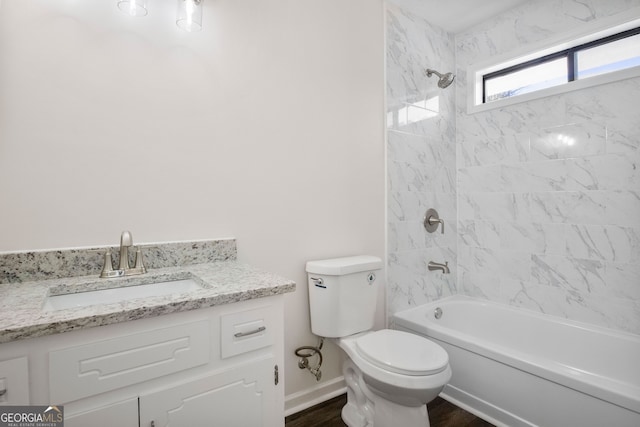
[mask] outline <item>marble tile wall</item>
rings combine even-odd
[[[636,101],[640,93],[640,79],[631,79],[470,115],[466,113],[466,78],[467,66],[639,6],[640,0],[533,0],[455,37],[408,11],[387,4],[387,66],[388,270],[387,310],[391,313],[453,294],[466,294],[625,331],[640,333],[640,112]],[[445,234],[427,234],[422,227],[424,211],[435,206],[448,226]],[[438,89],[435,80],[424,77],[424,69],[428,67],[444,72],[456,67],[456,88]],[[447,276],[427,271],[427,261],[449,261],[453,273]]]
[[[458,287],[460,292],[572,319],[640,334],[640,110],[637,100],[640,95],[640,78],[635,78],[474,114],[466,114],[466,70],[469,65],[523,46],[640,5],[640,1],[604,0],[575,1],[563,0],[534,0],[456,37],[456,55],[458,79],[456,104],[458,227]]]
[[[437,88],[437,78],[426,78],[425,68],[433,68],[443,73],[454,70],[455,62],[455,48],[453,36],[423,19],[389,4],[386,11],[387,131],[388,209],[388,270],[387,311],[391,313],[456,293],[456,210],[455,93],[453,85],[446,89]],[[445,221],[445,233],[427,233],[421,224],[426,210],[431,207],[436,209]],[[451,274],[427,271],[427,263],[432,260],[438,262],[449,262]]]

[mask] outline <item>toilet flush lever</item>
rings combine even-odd
[[[444,234],[444,220],[440,219],[438,213],[435,209],[430,208],[426,212],[424,219],[424,226],[427,232],[431,233],[435,232],[439,223],[441,226],[441,233]]]
[[[324,281],[322,278],[317,278],[311,277],[311,279],[316,287],[322,288],[326,288],[326,284],[325,286]]]

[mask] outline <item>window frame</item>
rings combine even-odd
[[[553,36],[546,40],[530,44],[507,54],[503,54],[482,62],[469,65],[467,69],[467,114],[501,108],[506,106],[530,101],[546,97],[635,77],[640,77],[640,66],[633,67],[571,81],[563,84],[515,96],[485,102],[484,95],[484,76],[507,70],[512,71],[516,67],[542,60],[548,60],[551,56],[558,57],[572,50],[584,50],[591,47],[608,42],[613,42],[616,37],[620,39],[630,36],[628,32],[640,31],[640,7],[636,7],[619,14],[599,19],[571,31]],[[575,61],[567,61],[574,67]],[[575,67],[572,72],[575,76]]]
[[[561,58],[566,58],[567,74],[567,83],[572,82],[577,80],[576,76],[577,56],[579,52],[595,47],[600,46],[640,34],[640,26],[635,28],[630,29],[588,42],[524,62],[482,75],[482,103],[485,104],[498,101],[499,100],[486,102],[486,86],[487,80],[506,75],[538,65]],[[621,70],[611,71],[614,73]]]

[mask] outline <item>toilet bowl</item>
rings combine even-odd
[[[446,351],[437,344],[423,337],[400,331],[385,329],[373,331],[377,292],[376,273],[383,265],[379,258],[367,256],[350,257],[307,262],[312,331],[317,335],[329,338],[343,350],[348,357],[343,366],[343,372],[347,386],[347,402],[342,412],[342,418],[349,427],[397,427],[422,427],[429,426],[426,404],[435,398],[449,381],[452,375]]]
[[[438,345],[422,337],[405,332],[385,329],[373,332],[367,332],[339,339],[337,344],[363,373],[365,383],[375,392],[399,404],[410,406],[417,406],[425,404],[436,397],[451,377],[451,372],[446,351]]]

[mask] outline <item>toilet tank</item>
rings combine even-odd
[[[371,329],[374,324],[379,282],[378,275],[382,266],[382,261],[379,257],[361,255],[357,256],[311,261],[307,262],[306,267],[308,282],[311,325],[313,334],[324,337],[343,337]]]

